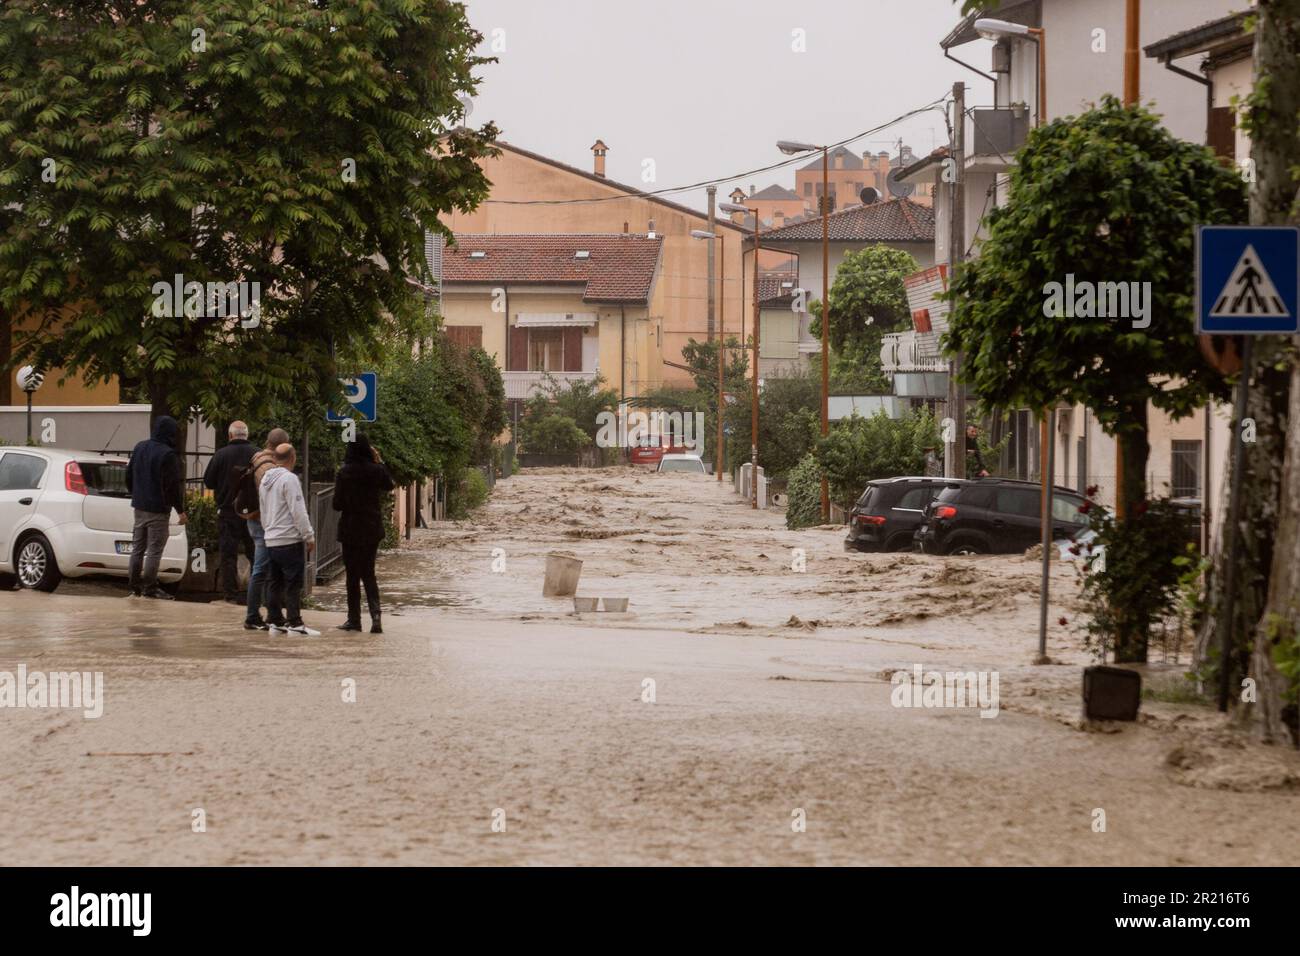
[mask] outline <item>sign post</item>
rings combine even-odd
[[[377,372],[363,372],[352,378],[345,378],[340,380],[344,388],[344,394],[351,407],[348,414],[338,413],[331,409],[327,409],[327,421],[334,423],[355,420],[370,423],[377,421]]]
[[[1228,562],[1224,573],[1225,605],[1219,664],[1218,710],[1226,713],[1230,688],[1229,659],[1231,655],[1236,578],[1240,538],[1241,478],[1244,465],[1244,444],[1240,430],[1248,408],[1248,389],[1252,368],[1253,336],[1265,334],[1295,334],[1300,331],[1300,228],[1292,226],[1198,226],[1196,234],[1196,331],[1201,334],[1243,335],[1242,366],[1235,399],[1231,486],[1224,546]]]

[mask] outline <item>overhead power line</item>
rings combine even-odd
[[[530,205],[549,206],[606,203],[638,198],[667,196],[719,185],[784,168],[799,163],[807,162],[809,154],[805,153],[768,165],[722,177],[701,181],[695,183],[653,190],[639,191],[632,196],[624,195],[587,199],[541,200],[502,200],[486,199],[485,203],[508,205]],[[927,111],[936,110],[946,114],[946,109],[939,108],[947,102],[949,94],[925,105],[906,112],[886,122],[834,143],[828,144],[828,148],[835,149],[852,143]]]

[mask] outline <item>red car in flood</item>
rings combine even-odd
[[[629,460],[631,464],[657,466],[665,454],[694,454],[693,450],[682,446],[663,446],[659,444],[644,444],[630,448]]]

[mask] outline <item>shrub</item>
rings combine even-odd
[[[381,505],[384,535],[380,547],[385,550],[397,548],[401,542],[395,518],[396,492],[388,492],[383,498]]]
[[[466,471],[461,481],[453,489],[449,496],[448,507],[449,516],[455,520],[462,520],[485,503],[489,496],[489,486],[486,478],[479,469],[473,468]]]
[[[1087,553],[1080,565],[1084,578],[1083,597],[1095,610],[1087,628],[1086,644],[1102,657],[1112,647],[1116,662],[1144,661],[1153,628],[1176,610],[1185,573],[1197,564],[1196,546],[1187,541],[1187,514],[1166,499],[1143,501],[1122,523],[1090,497],[1096,488],[1089,488],[1090,496],[1080,510],[1087,510],[1090,529],[1097,535],[1091,547],[1104,546],[1104,562]],[[1085,547],[1075,543],[1070,549],[1077,554],[1085,552]],[[1131,635],[1131,640],[1123,640],[1121,635]]]
[[[217,514],[217,507],[215,499],[198,491],[187,491],[185,496],[187,513],[186,533],[189,549],[201,548],[205,551],[210,566],[216,560],[219,553],[219,544]]]
[[[556,414],[530,415],[520,425],[522,442],[527,451],[534,454],[568,454],[577,452],[592,442],[591,437],[576,424],[572,417]]]
[[[832,500],[847,509],[851,507],[869,481],[884,478],[924,474],[925,447],[939,446],[939,436],[933,417],[926,408],[898,419],[892,419],[882,411],[867,419],[855,415],[832,426],[831,433],[817,444],[816,459],[828,478]]]
[[[819,524],[821,519],[821,497],[820,493],[821,471],[815,456],[808,453],[788,472],[786,525],[789,529],[796,529]]]

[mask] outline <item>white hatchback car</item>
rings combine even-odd
[[[64,576],[105,575],[127,577],[135,516],[125,486],[126,460],[72,450],[15,446],[0,448],[0,575],[15,575],[21,587],[52,591]],[[159,570],[159,581],[163,584],[179,582],[184,572],[188,549],[186,532],[173,515]]]
[[[664,454],[658,465],[657,472],[684,472],[694,474],[704,474],[708,473],[699,455],[681,454]]]

